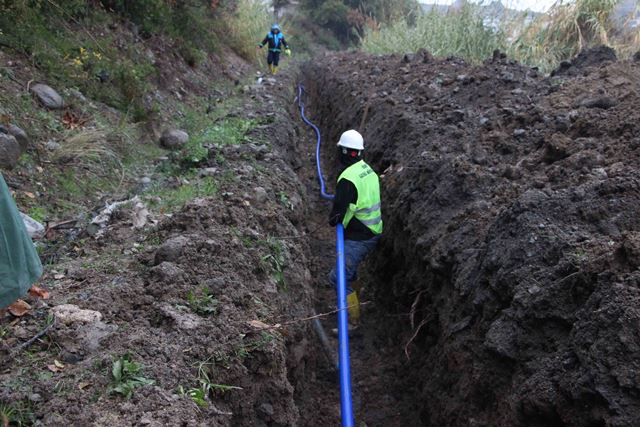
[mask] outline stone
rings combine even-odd
[[[608,109],[614,107],[618,104],[617,100],[612,98],[608,96],[604,96],[600,97],[586,99],[579,104],[586,108],[593,108]]]
[[[257,411],[261,418],[267,421],[271,420],[273,416],[275,413],[275,411],[273,407],[274,406],[269,403],[264,403],[259,406]]]
[[[64,102],[62,98],[54,89],[49,86],[42,84],[37,84],[31,87],[31,91],[41,104],[45,107],[51,109],[60,109],[64,107]]]
[[[162,245],[156,252],[155,257],[155,261],[156,265],[161,263],[164,261],[168,261],[172,262],[177,261],[182,254],[185,248],[189,242],[188,238],[184,236],[176,236],[165,241]]]
[[[169,129],[164,131],[160,139],[160,145],[165,148],[170,149],[178,149],[182,147],[187,143],[189,139],[189,135],[185,132],[181,130],[173,129]]]
[[[185,273],[182,269],[175,264],[167,261],[163,261],[158,265],[150,269],[150,272],[153,278],[158,281],[164,283],[174,283],[184,277]]]
[[[51,140],[49,140],[45,145],[46,149],[50,151],[54,151],[58,150],[61,146],[58,142]]]
[[[11,170],[17,165],[19,158],[23,151],[19,143],[14,136],[4,133],[0,133],[0,168]]]
[[[268,194],[266,190],[262,187],[255,187],[254,190],[254,199],[257,203],[261,204],[267,201],[268,199]]]
[[[23,152],[27,150],[30,141],[28,136],[24,130],[14,124],[7,125],[9,126],[0,125],[0,133],[7,134],[12,136],[16,139],[20,146]]]
[[[520,128],[513,130],[513,135],[514,137],[518,137],[526,134],[526,130],[521,128]]]
[[[21,212],[19,212],[25,226],[27,232],[29,236],[33,239],[39,239],[44,237],[45,233],[45,227],[40,223],[29,216]]]
[[[53,307],[51,310],[57,319],[64,324],[83,323],[93,323],[101,321],[102,315],[99,311],[80,309],[77,305],[69,304],[64,304]]]

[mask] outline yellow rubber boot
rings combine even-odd
[[[274,66],[271,64],[268,65],[270,73],[273,74],[274,74]]]
[[[277,72],[277,66],[273,66],[273,69],[272,74],[274,74],[274,76]]]
[[[347,307],[350,325],[355,326],[359,324],[360,316],[360,305],[358,297],[357,292],[354,291],[346,296],[347,303]]]

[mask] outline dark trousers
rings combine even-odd
[[[271,51],[271,50],[268,52],[267,61],[270,66],[272,64],[277,67],[279,63],[280,53],[279,51]]]

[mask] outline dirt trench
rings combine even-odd
[[[548,78],[499,54],[476,67],[456,58],[434,59],[426,52],[407,56],[374,57],[353,53],[327,56],[303,70],[312,103],[307,107],[323,130],[326,141],[336,141],[343,130],[356,127],[364,133],[367,159],[382,175],[385,237],[363,270],[365,282],[363,299],[373,302],[365,311],[362,343],[372,343],[372,351],[358,353],[358,339],[353,339],[357,399],[369,403],[369,410],[384,411],[385,422],[370,421],[368,425],[481,426],[635,426],[640,418],[640,302],[637,210],[640,202],[638,152],[640,137],[638,102],[640,67],[637,62],[618,62],[605,48],[585,53]],[[370,394],[376,401],[367,401],[366,386],[384,391]]]

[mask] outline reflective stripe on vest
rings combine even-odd
[[[361,160],[343,171],[337,180],[346,179],[353,183],[357,190],[358,198],[356,204],[351,203],[348,208],[342,223],[346,229],[352,218],[355,218],[370,229],[375,234],[381,234],[383,229],[383,224],[381,210],[379,179],[377,175],[370,166]]]

